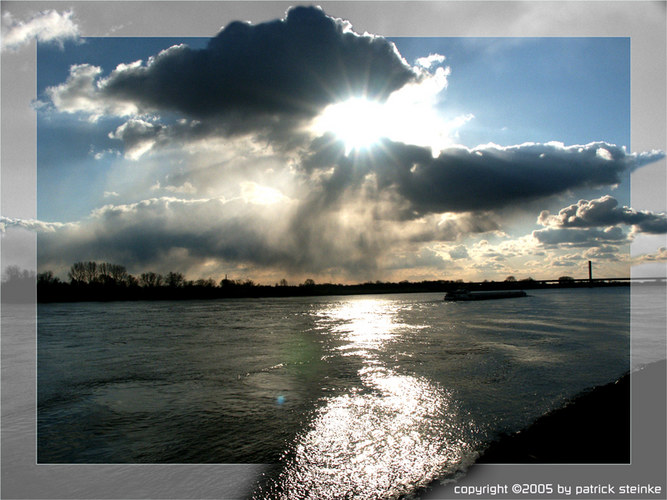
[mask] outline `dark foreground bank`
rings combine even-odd
[[[615,382],[586,391],[574,398],[562,408],[555,410],[542,417],[529,427],[512,435],[504,436],[492,444],[476,462],[481,463],[630,463],[630,379],[636,377],[636,381],[661,379],[664,375],[667,362],[663,360],[646,366],[631,374],[627,374]]]
[[[627,374],[615,382],[586,391],[573,399],[563,407],[546,414],[529,427],[512,435],[505,435],[491,445],[476,463],[630,463],[630,375]]]
[[[667,361],[663,360],[648,365],[630,375],[625,375],[615,382],[586,391],[574,398],[563,407],[544,416],[527,428],[512,435],[505,436],[490,445],[477,462],[487,464],[574,463],[599,463],[606,464],[630,462],[630,383],[636,386],[647,386],[665,377]],[[442,486],[439,481],[435,481],[419,493],[419,498],[442,498]],[[477,466],[473,465],[466,474],[470,475]]]

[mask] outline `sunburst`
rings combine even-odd
[[[378,143],[381,138],[388,136],[390,131],[388,127],[391,121],[385,105],[381,102],[362,98],[353,98],[329,105],[315,120],[313,124],[313,131],[319,134],[330,132],[339,140],[344,143],[347,154],[354,150],[368,149]]]

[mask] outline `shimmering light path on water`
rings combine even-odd
[[[297,437],[286,457],[285,466],[280,475],[256,492],[256,498],[280,496],[286,498],[339,498],[343,495],[365,498],[386,498],[410,493],[415,487],[424,486],[436,478],[456,469],[473,449],[471,428],[474,423],[468,418],[462,417],[451,395],[436,383],[425,378],[395,373],[378,355],[386,349],[386,344],[397,341],[403,332],[423,330],[423,326],[400,323],[397,318],[398,309],[394,300],[374,298],[350,300],[321,309],[317,314],[318,326],[330,332],[336,346],[331,355],[358,357],[362,362],[357,374],[359,383],[342,395],[324,399],[324,405],[317,410],[307,430]]]
[[[536,290],[526,298],[470,303],[444,303],[441,294],[165,302],[51,304],[38,306],[38,462],[46,463],[272,463],[277,465],[256,483],[254,497],[329,498],[347,496],[386,498],[409,493],[436,478],[450,478],[463,471],[491,439],[503,432],[518,430],[583,389],[612,381],[629,369],[629,293],[627,289],[586,289],[563,291]]]

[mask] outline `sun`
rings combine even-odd
[[[429,148],[435,158],[442,151],[456,144],[458,137],[458,129],[475,117],[471,114],[456,116],[443,109],[440,94],[447,86],[448,69],[439,67],[436,71],[414,82],[407,84],[391,93],[385,100],[379,100],[357,95],[329,104],[310,124],[311,131],[319,135],[332,134],[338,140],[344,143],[347,156],[353,151],[367,150],[379,145],[382,139]]]
[[[313,123],[313,131],[319,134],[332,133],[336,138],[344,143],[347,155],[354,150],[367,149],[377,144],[380,139],[389,135],[388,125],[392,122],[385,106],[382,102],[360,98],[352,98],[347,100],[332,104],[326,107]]]
[[[382,139],[386,139],[429,148],[435,158],[442,150],[455,144],[456,131],[475,116],[470,114],[447,119],[441,116],[433,101],[434,91],[426,92],[418,86],[406,87],[390,95],[386,102],[356,97],[330,104],[311,122],[310,129],[319,136],[329,132],[345,145],[346,155],[354,151],[368,150],[379,144]]]

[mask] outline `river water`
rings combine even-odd
[[[490,441],[501,433],[517,431],[584,389],[613,381],[630,369],[630,292],[628,288],[532,290],[526,298],[462,303],[443,302],[441,294],[422,294],[189,301],[40,304],[38,310],[38,462],[43,463],[256,463],[277,464],[256,484],[254,497],[329,498],[339,497],[390,498],[408,494],[435,479],[453,477],[466,469]]]

